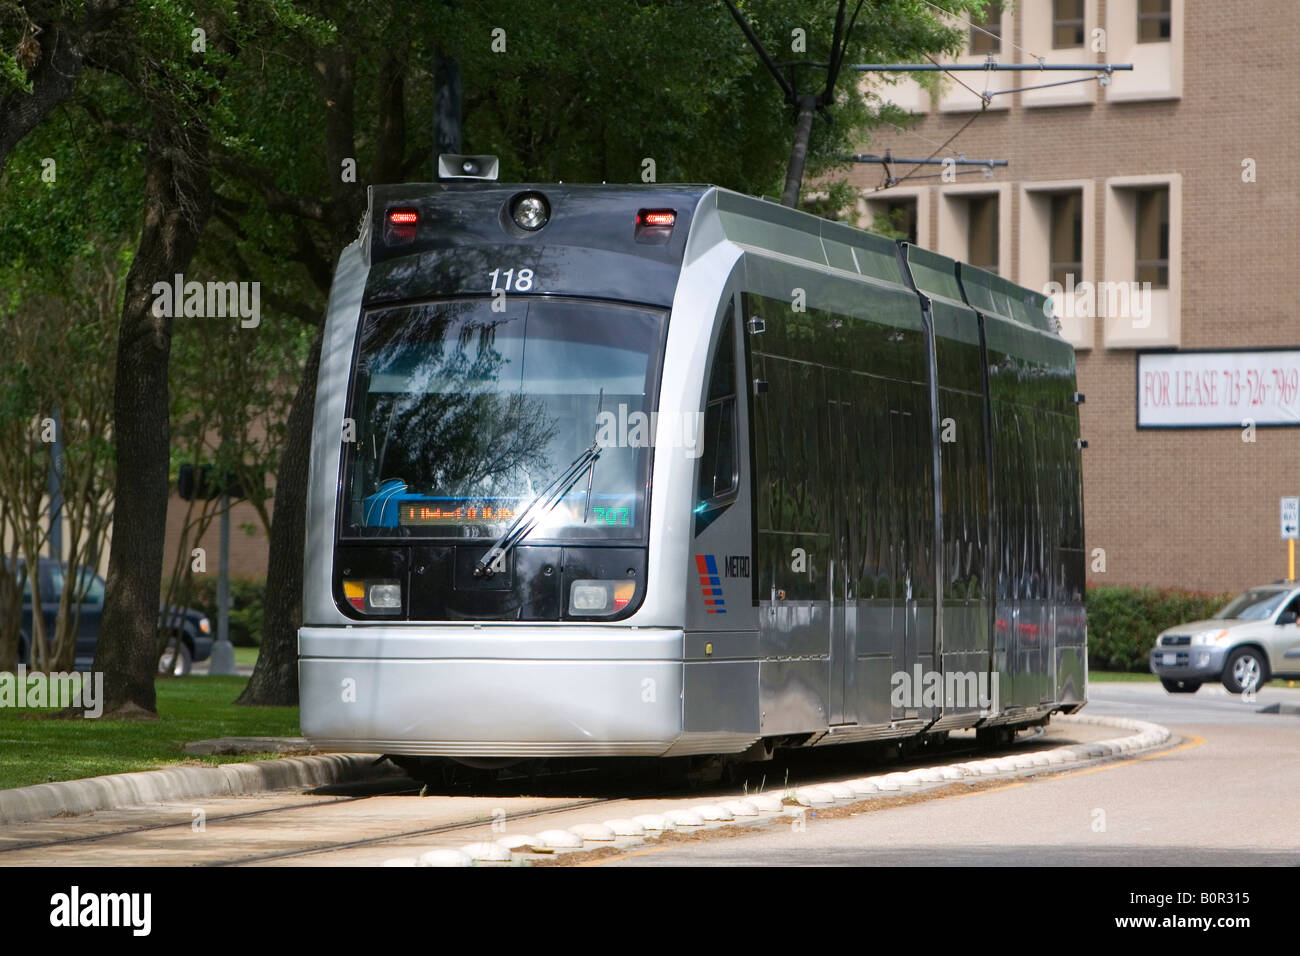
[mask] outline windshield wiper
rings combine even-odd
[[[511,547],[529,534],[539,521],[555,507],[585,470],[591,468],[594,477],[594,463],[601,453],[599,445],[599,418],[603,403],[603,387],[599,390],[596,420],[597,424],[592,443],[525,508],[495,541],[473,569],[473,576],[477,578],[492,575],[504,569],[504,559]],[[587,495],[589,505],[590,495],[590,478]]]
[[[504,569],[504,559],[511,547],[529,534],[539,521],[555,507],[587,468],[592,466],[602,451],[594,440],[588,447],[522,511],[496,540],[473,569],[473,577],[490,576]]]

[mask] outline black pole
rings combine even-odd
[[[797,107],[795,136],[788,165],[781,203],[790,208],[798,208],[802,181],[808,153],[812,127],[813,116],[818,104],[818,96],[811,94],[802,94],[797,97]]]

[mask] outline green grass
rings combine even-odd
[[[1089,670],[1089,681],[1098,682],[1153,682],[1158,679],[1154,674],[1148,673]]]
[[[1122,672],[1095,670],[1090,670],[1089,675],[1089,682],[1154,682],[1158,680],[1156,676],[1148,672]],[[1273,679],[1262,685],[1266,687],[1272,687],[1283,688],[1300,686],[1300,681]],[[1217,681],[1211,681],[1207,683],[1217,683]]]
[[[0,707],[0,789],[115,773],[148,770],[176,764],[209,765],[258,759],[268,755],[194,757],[183,754],[182,745],[190,741],[225,736],[300,736],[298,707],[245,707],[233,705],[248,678],[207,676],[157,680],[158,721],[138,722],[49,718],[46,711]]]
[[[234,647],[234,654],[235,662],[237,666],[247,666],[251,667],[256,665],[260,648],[255,646],[253,647]]]

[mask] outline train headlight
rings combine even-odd
[[[543,227],[549,219],[549,207],[545,197],[538,193],[524,193],[516,198],[512,203],[511,214],[514,221],[520,228],[530,231],[535,231]]]
[[[400,614],[402,605],[400,581],[388,579],[367,581],[348,580],[343,582],[344,595],[350,605],[358,611],[369,614],[390,616]]]
[[[630,603],[635,591],[635,582],[624,580],[575,580],[571,586],[569,606],[569,614],[576,616],[591,616],[610,615],[620,612]]]
[[[401,600],[400,585],[396,583],[370,584],[368,597],[370,606],[375,609],[401,609]]]

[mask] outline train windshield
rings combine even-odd
[[[643,534],[650,445],[648,429],[632,426],[652,419],[665,321],[663,312],[608,303],[516,296],[503,300],[460,300],[372,310],[363,316],[354,371],[344,483],[344,536],[493,537],[498,535],[597,440],[601,451],[594,464],[566,483],[557,505],[547,509],[528,539],[637,538]]]

